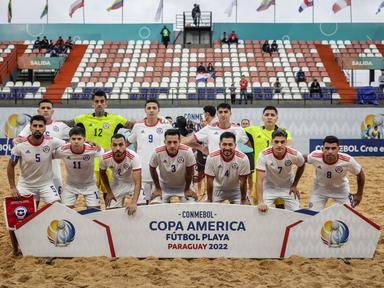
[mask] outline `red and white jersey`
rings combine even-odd
[[[323,157],[324,155],[322,151],[314,151],[308,155],[307,160],[308,163],[314,165],[316,169],[316,173],[314,179],[314,184],[320,186],[329,188],[334,187],[341,187],[349,183],[347,176],[348,171],[355,175],[359,174],[362,168],[358,162],[352,157],[347,154],[343,153],[338,153],[338,159],[335,163],[330,165],[325,162]]]
[[[19,180],[19,184],[23,184],[29,187],[41,187],[48,183],[52,182],[53,175],[52,170],[52,155],[55,150],[66,142],[62,140],[54,137],[44,136],[40,145],[33,145],[29,140],[30,137],[23,138],[21,142],[13,147],[11,154],[11,160],[15,161],[19,160],[21,173]]]
[[[179,147],[178,153],[173,157],[169,156],[165,145],[156,148],[154,153],[152,155],[149,165],[154,168],[159,167],[160,175],[160,181],[168,187],[173,188],[185,187],[185,182],[186,168],[194,166],[196,162],[192,149],[185,145],[181,144]]]
[[[265,172],[263,185],[264,191],[268,191],[276,189],[289,189],[294,181],[294,175],[292,171],[292,166],[295,165],[299,167],[303,166],[305,162],[303,155],[297,150],[289,147],[286,148],[286,151],[282,158],[278,158],[275,156],[271,147],[269,147],[262,151],[259,156],[256,166],[256,170]]]
[[[51,123],[46,125],[46,129],[45,134],[47,136],[55,137],[61,139],[69,139],[69,130],[72,128],[68,126],[65,123],[61,122],[52,121]],[[18,136],[26,137],[30,135],[31,133],[30,128],[30,124],[27,124],[19,134]]]
[[[214,151],[219,148],[220,139],[220,135],[225,132],[232,132],[236,137],[236,142],[245,144],[249,141],[248,137],[243,129],[239,126],[232,124],[230,128],[224,129],[219,128],[218,123],[214,126],[208,125],[194,134],[194,136],[198,142],[203,142],[207,143],[209,152],[210,153]]]
[[[113,152],[111,151],[104,153],[100,159],[99,166],[101,170],[105,170],[109,167],[112,171],[112,185],[118,185],[122,183],[129,183],[129,184],[133,183],[133,171],[141,170],[141,160],[137,153],[131,150],[127,149],[126,150],[125,158],[120,162],[116,162],[113,156]]]
[[[53,157],[59,159],[63,159],[66,169],[67,173],[66,184],[76,187],[80,185],[84,186],[84,187],[91,183],[95,183],[96,181],[94,173],[94,157],[100,157],[104,152],[104,150],[97,151],[97,147],[85,143],[83,147],[83,153],[74,153],[71,148],[71,143],[66,143],[60,147],[54,152]]]
[[[144,121],[135,123],[135,124],[128,138],[128,142],[132,143],[136,145],[136,153],[140,156],[141,160],[142,172],[142,181],[152,181],[149,170],[149,166],[148,164],[155,149],[157,147],[164,143],[164,135],[165,131],[173,127],[169,124],[162,124],[159,119],[155,125],[151,126],[148,125],[144,119]]]
[[[239,189],[239,176],[246,176],[250,174],[250,164],[247,156],[243,153],[237,150],[236,149],[232,159],[228,161],[224,160],[221,154],[221,150],[216,150],[207,157],[205,168],[205,174],[209,176],[214,177],[214,189],[224,190],[223,191]]]

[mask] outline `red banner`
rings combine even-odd
[[[8,230],[14,230],[16,225],[23,220],[28,216],[32,214],[36,211],[35,201],[33,195],[29,195],[31,196],[17,198],[7,197],[4,198],[4,209],[6,226]]]

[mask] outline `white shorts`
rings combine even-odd
[[[181,203],[192,201],[193,197],[192,199],[186,199],[185,196],[184,191],[184,187],[170,187],[160,182],[160,184],[162,192],[162,202],[165,203],[169,203],[171,197],[175,196],[179,197]],[[191,183],[191,190],[194,191],[193,185]]]
[[[309,207],[309,209],[316,211],[319,211],[325,208],[327,200],[331,198],[332,199],[334,199],[337,203],[342,204],[347,204],[351,205],[351,202],[349,198],[350,192],[349,186],[345,187],[332,188],[328,188],[319,186],[315,186],[310,196]]]
[[[295,198],[294,194],[289,194],[290,188],[282,188],[278,189],[274,188],[264,187],[264,191],[263,195],[264,203],[269,207],[274,207],[275,205],[275,201],[280,198],[284,200],[284,205],[285,209],[292,211],[295,211],[300,209],[300,205],[299,200]]]
[[[95,182],[86,186],[81,188],[69,185],[65,185],[63,193],[61,195],[61,203],[67,206],[74,206],[78,196],[83,194],[86,204],[87,207],[99,207],[100,205],[100,200],[98,194],[98,189]]]
[[[225,190],[225,191],[215,188],[213,190],[213,202],[222,202],[226,200],[230,201],[231,204],[241,204],[241,194],[240,189],[229,190]]]
[[[27,187],[29,186],[22,183],[18,183],[17,188],[18,191],[21,196],[34,195],[34,198],[42,201],[47,204],[51,203],[55,201],[60,201],[60,198],[58,193],[53,183],[51,181],[50,183],[46,183],[45,185],[38,187]]]
[[[131,196],[132,198],[134,191],[134,184],[132,183],[120,183],[116,185],[112,184],[111,189],[116,200],[112,200],[109,206],[105,207],[108,209],[115,208],[119,208],[123,207],[124,201],[126,196]]]

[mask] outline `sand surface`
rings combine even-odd
[[[133,287],[271,287],[384,287],[384,238],[381,236],[374,258],[363,260],[355,259],[351,260],[349,265],[338,259],[326,259],[316,260],[299,257],[293,257],[283,260],[213,259],[165,259],[149,258],[145,259],[127,258],[114,259],[101,257],[89,258],[57,259],[51,264],[46,264],[46,259],[29,257],[11,257],[11,246],[9,240],[8,233],[5,229],[3,217],[0,217],[0,287]],[[384,158],[367,158],[361,157],[357,159],[364,168],[367,178],[364,198],[357,210],[383,227],[384,223],[384,193],[383,188]],[[307,207],[313,169],[308,164],[299,187],[302,192],[302,207]],[[8,184],[6,176],[6,167],[8,159],[0,156],[0,196],[7,195],[8,191]],[[352,192],[356,191],[356,180],[351,178]]]

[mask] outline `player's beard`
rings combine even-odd
[[[121,158],[123,156],[123,152],[117,151],[114,153],[116,158]]]
[[[35,132],[33,135],[34,138],[38,140],[42,138],[43,137],[43,133],[39,132]]]
[[[233,154],[233,150],[231,149],[224,149],[223,151],[223,155],[228,158],[230,158]]]

